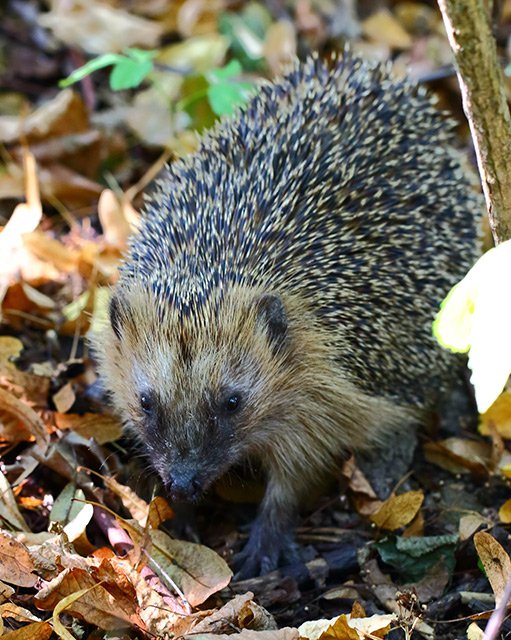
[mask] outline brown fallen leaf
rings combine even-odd
[[[355,618],[351,614],[349,622],[349,627],[354,629],[357,631],[360,640],[364,640],[367,638],[385,638],[390,631],[391,627],[395,625],[397,618],[394,614],[375,614],[371,616],[360,618]]]
[[[12,488],[4,473],[0,471],[0,518],[16,530],[28,532],[30,530],[23,517],[20,511]]]
[[[76,397],[73,387],[71,383],[67,383],[62,387],[54,394],[52,398],[56,408],[58,412],[65,413],[70,410],[74,403],[75,403]]]
[[[157,46],[162,29],[157,22],[138,17],[120,8],[114,7],[95,0],[70,0],[64,3],[54,3],[50,11],[39,14],[38,20],[42,26],[51,30],[57,38],[68,45],[77,46],[90,53],[99,54],[117,52],[136,45],[151,48]]]
[[[288,20],[279,20],[269,26],[263,45],[263,54],[273,72],[278,73],[282,69],[283,65],[289,63],[296,55],[297,42],[296,33],[296,29],[293,23]]]
[[[219,609],[200,621],[196,622],[192,628],[194,634],[222,634],[227,633],[234,628],[243,630],[249,628],[255,631],[272,630],[277,630],[277,625],[273,617],[262,607],[253,601],[254,594],[250,592],[241,595],[237,595]]]
[[[135,491],[129,487],[120,483],[114,478],[106,475],[103,479],[106,486],[116,495],[120,498],[124,506],[130,513],[133,518],[139,523],[141,527],[144,527],[149,513],[149,504],[137,495]]]
[[[14,142],[23,136],[29,143],[42,140],[52,136],[59,136],[67,133],[85,131],[88,127],[88,119],[87,110],[78,93],[66,88],[27,116],[0,116],[0,140],[5,143]]]
[[[492,451],[491,447],[488,443],[464,438],[451,437],[451,438],[436,442],[429,442],[424,445],[424,451],[426,460],[454,474],[461,473],[472,473],[479,477],[483,477],[487,476],[492,463]]]
[[[156,529],[150,529],[148,533],[152,543],[149,553],[150,565],[165,581],[165,576],[169,576],[179,587],[190,605],[194,607],[200,605],[212,595],[228,585],[232,577],[232,572],[225,561],[217,553],[205,546],[171,538],[163,531]],[[142,541],[142,535],[136,541],[139,545]]]
[[[50,263],[60,271],[68,273],[73,272],[77,269],[79,256],[79,251],[73,248],[68,247],[58,240],[51,238],[48,234],[38,231],[24,234],[23,241],[26,248],[37,257]]]
[[[391,12],[386,9],[380,9],[372,14],[361,23],[363,33],[370,39],[378,43],[389,46],[394,49],[409,49],[412,45],[412,38],[396,19]]]
[[[35,622],[37,623],[32,623],[17,630],[5,633],[1,636],[3,640],[49,640],[53,632],[53,630],[50,624],[46,622]]]
[[[135,590],[129,581],[123,576],[112,570],[112,564],[107,570],[104,566],[99,579],[91,573],[93,567],[88,571],[80,568],[66,569],[42,588],[35,598],[35,603],[38,608],[45,610],[55,610],[60,603],[65,600],[65,608],[68,613],[106,630],[111,630],[131,626],[144,629],[144,624],[138,613],[138,603]],[[79,597],[72,597],[77,593]]]
[[[35,568],[28,549],[14,538],[10,533],[0,530],[0,579],[8,583],[23,587],[33,587],[38,580],[37,576],[33,573]]]
[[[390,629],[391,625],[397,620],[395,614],[375,615],[365,618],[355,618],[350,615],[343,614],[330,620],[320,620],[303,623],[299,628],[300,638],[306,638],[309,640],[363,640],[366,638],[384,638]]]
[[[79,434],[86,439],[93,438],[101,445],[118,440],[122,435],[122,427],[118,419],[107,414],[103,414],[87,413],[82,415],[55,413],[54,416],[56,426],[62,430],[70,430]]]
[[[174,517],[174,512],[165,498],[161,496],[157,496],[152,499],[149,506],[148,519],[149,524],[153,529],[157,529],[164,522]]]
[[[424,499],[424,495],[422,491],[410,491],[399,495],[392,496],[385,501],[378,511],[370,516],[371,521],[380,528],[392,531],[396,530],[408,524],[414,519],[420,508]]]
[[[15,338],[8,336],[0,336],[0,378],[23,391],[23,395],[30,403],[42,408],[46,408],[50,381],[49,376],[36,375],[28,372],[19,370],[12,361],[18,357],[23,350],[23,346],[22,342]],[[20,438],[16,439],[16,434],[11,434],[13,437],[13,441],[20,440]],[[11,388],[10,384],[3,385]]]
[[[496,609],[502,604],[502,599],[507,584],[511,579],[511,560],[508,554],[496,539],[487,532],[479,532],[474,535],[474,543],[478,554],[495,596]]]
[[[49,441],[49,436],[45,425],[40,417],[32,408],[5,389],[0,388],[0,410],[8,413],[16,417],[22,423],[24,427],[28,428],[31,434],[35,437],[36,441],[43,449],[47,448]]]
[[[511,390],[503,392],[486,412],[480,416],[479,432],[483,435],[491,435],[491,427],[495,428],[500,436],[505,439],[511,439]]]
[[[10,617],[19,622],[41,622],[41,620],[30,611],[11,602],[7,602],[7,603],[0,605],[0,614],[2,618]]]
[[[0,582],[0,603],[4,603],[5,601],[10,599],[11,597],[15,592],[15,590],[10,586],[1,581]]]
[[[35,159],[29,151],[25,149],[23,160],[25,191],[26,202],[17,205],[7,223],[0,233],[0,254],[2,258],[0,265],[0,279],[6,283],[12,281],[21,267],[25,256],[22,251],[23,242],[21,237],[26,233],[33,232],[39,225],[42,215],[42,207],[39,189],[39,182],[37,174]]]
[[[463,541],[467,540],[484,524],[487,528],[491,524],[490,520],[477,513],[470,513],[461,517],[459,523],[459,532],[460,540]]]
[[[362,515],[369,516],[378,510],[382,504],[368,481],[356,464],[355,458],[353,456],[343,464],[341,471],[342,475],[348,482],[348,488],[351,494],[352,500],[357,511]]]
[[[133,231],[129,223],[129,219],[137,215],[130,202],[118,196],[110,189],[105,189],[100,196],[98,203],[98,215],[103,230],[104,238],[107,244],[112,245],[124,250],[127,246],[127,241]],[[130,213],[126,213],[127,208],[131,209]]]

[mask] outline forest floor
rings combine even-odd
[[[116,282],[118,264],[142,210],[143,193],[165,164],[194,151],[199,135],[221,117],[228,117],[259,79],[273,77],[290,56],[342,51],[345,42],[368,58],[393,62],[396,74],[407,75],[438,96],[439,106],[453,114],[459,146],[477,181],[473,150],[440,13],[433,2],[293,1],[244,2],[191,0],[101,0],[79,1],[5,0],[0,8],[0,298],[0,631],[8,640],[170,638],[190,634],[259,634],[295,638],[479,638],[511,575],[509,528],[511,522],[510,457],[510,394],[505,394],[479,422],[469,383],[462,374],[449,406],[427,430],[412,428],[396,443],[364,460],[352,458],[339,463],[339,472],[326,495],[305,506],[297,534],[305,562],[244,582],[233,580],[229,563],[242,546],[263,487],[251,478],[220,483],[198,508],[195,526],[201,545],[172,536],[173,507],[108,406],[86,338],[106,316],[110,286]],[[511,1],[505,0],[493,18],[502,60],[507,60],[511,20]],[[60,86],[59,82],[88,63],[75,84]],[[505,619],[498,637],[506,638],[511,632],[511,623]]]

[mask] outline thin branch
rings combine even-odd
[[[486,201],[491,228],[496,244],[511,238],[511,118],[507,102],[502,74],[497,57],[496,44],[491,31],[489,14],[484,0],[438,0],[450,44],[454,53],[463,100],[463,107],[470,126],[476,151],[480,176]]]

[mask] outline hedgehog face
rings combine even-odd
[[[206,333],[196,332],[179,318],[171,315],[150,333],[140,337],[138,312],[133,299],[124,301],[122,309],[115,297],[111,308],[111,324],[114,337],[119,370],[123,368],[124,385],[114,390],[114,400],[144,448],[151,463],[162,479],[172,499],[194,501],[216,480],[232,466],[257,453],[259,443],[268,443],[264,430],[273,429],[282,412],[278,405],[275,381],[286,350],[287,318],[283,304],[278,296],[257,294],[251,298],[238,318],[233,318],[231,306],[227,301]],[[268,397],[276,398],[274,404],[268,403]]]

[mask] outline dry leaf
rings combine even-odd
[[[54,136],[59,136],[73,132],[85,131],[88,127],[88,116],[86,108],[78,93],[66,88],[27,116],[4,116],[0,117],[0,140],[5,143],[13,142],[23,137],[32,142]]]
[[[506,439],[511,439],[511,391],[508,390],[503,392],[486,412],[480,416],[479,432],[483,435],[491,435],[491,425],[495,428],[500,436]]]
[[[375,614],[371,616],[362,618],[355,618],[351,617],[348,623],[350,628],[354,628],[359,634],[360,640],[364,640],[369,637],[372,638],[385,638],[389,632],[391,628],[397,621],[397,616],[393,614]]]
[[[232,577],[232,573],[226,562],[214,551],[202,545],[170,538],[165,532],[152,528],[148,532],[152,542],[152,546],[149,553],[152,562],[150,567],[159,572],[164,579],[167,574],[180,588],[190,605],[194,607],[200,605],[212,595],[228,585]],[[142,535],[136,542],[141,543]]]
[[[295,59],[297,44],[295,27],[291,21],[287,20],[280,20],[271,24],[268,28],[263,46],[263,54],[273,72],[277,73],[281,71],[284,65]]]
[[[90,572],[94,569],[86,570],[77,568],[66,569],[39,591],[35,601],[39,609],[56,611],[60,602],[60,610],[65,608],[67,612],[80,618],[105,630],[111,630],[133,625],[143,629],[144,625],[138,614],[138,604],[134,588],[126,577],[114,571],[108,561],[102,561],[102,566],[108,564],[108,570],[103,571],[99,580]]]
[[[28,532],[30,530],[23,517],[20,511],[11,487],[10,484],[4,474],[0,470],[0,518],[18,530]]]
[[[277,625],[272,616],[264,609],[253,601],[254,594],[250,592],[241,595],[237,595],[219,609],[193,625],[193,635],[200,634],[200,636],[214,634],[226,634],[231,632],[234,627],[241,630],[249,628],[258,633],[264,630],[272,630],[275,632]],[[179,629],[175,629],[177,633],[181,633]],[[298,631],[296,635],[298,638]]]
[[[22,236],[26,233],[33,232],[38,226],[42,216],[42,207],[40,198],[38,177],[37,176],[35,159],[29,151],[24,149],[23,164],[26,202],[17,205],[6,225],[0,233],[0,254],[2,258],[0,265],[0,278],[7,282],[11,280],[21,268],[25,257],[22,251]]]
[[[37,257],[50,263],[57,268],[59,272],[63,272],[68,273],[76,271],[78,265],[79,253],[76,249],[67,248],[62,242],[52,238],[47,234],[42,232],[26,233],[23,238],[24,246]]]
[[[1,581],[0,582],[0,603],[4,603],[5,601],[10,599],[15,592],[15,589]]]
[[[419,511],[417,515],[403,533],[403,537],[420,537],[424,535],[424,528],[425,524],[424,517],[422,511]]]
[[[44,310],[51,310],[55,309],[57,305],[53,299],[27,284],[26,282],[22,282],[21,285],[23,291],[27,299],[34,304],[34,306]]]
[[[352,500],[357,511],[362,515],[369,516],[378,510],[382,503],[377,497],[370,484],[362,472],[357,466],[354,457],[350,457],[342,466],[341,472],[343,476],[348,482],[348,489],[353,493]]]
[[[17,630],[5,633],[1,636],[3,640],[49,640],[53,632],[53,630],[50,624],[46,622],[37,622],[28,625]]]
[[[14,619],[20,622],[40,622],[41,620],[30,611],[11,602],[0,605],[0,614],[2,618],[9,617]]]
[[[119,439],[122,435],[122,426],[116,417],[106,414],[87,413],[82,415],[74,414],[67,414],[55,413],[55,423],[58,428],[64,430],[71,430],[79,434],[86,439],[94,438],[98,444],[105,444]]]
[[[98,214],[103,231],[106,243],[124,249],[126,248],[128,239],[132,232],[125,210],[127,206],[133,208],[129,202],[119,198],[111,189],[105,189],[100,196],[98,203]],[[134,212],[131,212],[132,217]]]
[[[16,417],[30,432],[35,438],[39,445],[46,449],[49,441],[49,436],[46,428],[43,422],[37,413],[29,406],[4,389],[0,388],[0,410],[8,413]]]
[[[491,466],[491,459],[492,453],[491,446],[487,443],[479,441],[453,437],[441,441],[425,443],[424,450],[426,460],[441,467],[454,474],[471,472],[478,476],[484,476],[488,475],[488,470]]]
[[[0,579],[8,583],[24,587],[33,587],[37,581],[37,576],[33,573],[34,569],[34,564],[27,548],[19,542],[10,534],[4,531],[0,530]]]
[[[499,517],[502,523],[507,524],[511,523],[511,499],[509,499],[500,507],[499,512]]]
[[[410,491],[396,496],[392,496],[383,503],[379,510],[370,517],[372,521],[379,527],[387,530],[394,531],[408,524],[414,519],[422,504],[424,496],[422,491]]]
[[[409,49],[412,45],[412,38],[403,28],[389,10],[385,9],[380,9],[371,15],[361,23],[363,33],[370,39],[380,44],[386,45],[394,49]]]
[[[56,393],[52,397],[53,401],[58,412],[65,413],[70,410],[74,403],[75,403],[76,397],[73,387],[71,383],[67,383]]]
[[[153,529],[157,529],[164,522],[174,517],[174,512],[165,498],[161,496],[157,496],[151,500],[149,507],[148,520],[150,525]]]
[[[38,20],[42,26],[52,30],[55,36],[63,42],[72,46],[77,46],[90,53],[97,54],[119,52],[134,45],[152,48],[157,45],[161,32],[161,28],[156,22],[147,20],[133,15],[125,11],[94,0],[70,0],[66,2],[58,2],[54,3],[51,11],[39,14]]]
[[[12,387],[21,389],[25,398],[35,405],[41,407],[46,407],[50,383],[49,376],[43,376],[18,370],[15,364],[10,360],[18,357],[23,349],[23,345],[18,339],[7,336],[0,336],[0,377],[5,379],[5,387],[11,387],[8,383],[12,383]],[[9,434],[13,436],[9,441],[17,442],[22,440],[19,433],[17,434]],[[17,427],[19,431],[19,422]]]
[[[489,526],[490,522],[488,519],[477,513],[471,513],[461,517],[459,523],[459,530],[460,540],[464,541],[472,537],[475,532],[479,529],[481,525]]]
[[[353,618],[349,615],[343,614],[330,620],[319,620],[311,622],[305,622],[299,628],[300,638],[306,638],[309,640],[363,640],[368,637],[375,638],[384,638],[390,629],[391,625],[397,620],[395,614],[381,615],[374,615],[367,618]]]
[[[188,38],[195,35],[215,33],[218,27],[219,14],[224,11],[226,5],[225,0],[185,0],[177,11],[176,20],[176,26],[180,34]]]
[[[500,543],[492,536],[486,532],[479,532],[474,535],[474,543],[478,554],[495,596],[496,605],[497,609],[500,605],[507,584],[511,579],[511,559]]]
[[[467,629],[467,640],[485,640],[485,635],[482,629],[474,622],[472,622]]]
[[[116,495],[120,498],[124,506],[130,513],[135,520],[144,528],[149,512],[149,507],[148,503],[138,496],[131,488],[121,484],[113,477],[105,476],[103,480],[106,486]]]

